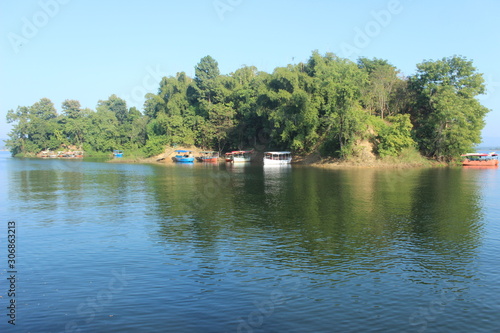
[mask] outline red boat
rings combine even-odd
[[[468,153],[460,156],[465,157],[465,158],[462,163],[463,166],[498,166],[498,154],[493,152],[491,153]]]
[[[231,162],[232,160],[232,152],[229,152],[225,153],[225,162]]]
[[[195,158],[200,162],[217,162],[219,157],[219,153],[214,151],[203,151],[199,153],[201,155]]]

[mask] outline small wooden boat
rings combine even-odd
[[[228,152],[226,153],[225,154],[225,162],[232,162],[232,152]]]
[[[231,158],[233,163],[242,162],[250,162],[252,157],[251,154],[253,153],[253,149],[252,151],[232,151],[231,154]]]
[[[264,157],[263,159],[264,165],[279,165],[290,164],[292,160],[291,152],[287,151],[277,151],[275,152],[266,152],[264,153]]]
[[[123,151],[121,150],[113,150],[113,155],[115,158],[119,158],[123,157]]]
[[[192,155],[192,151],[188,150],[177,150],[174,152],[177,154],[173,157],[172,158],[174,162],[183,163],[192,163],[194,162],[194,158]]]
[[[464,159],[462,163],[463,166],[498,166],[498,154],[494,152],[490,153],[469,153],[461,155]]]
[[[37,155],[38,157],[45,158],[50,158],[48,157],[52,154],[51,153],[50,151],[42,151],[38,154]]]
[[[196,159],[200,162],[217,162],[219,157],[219,153],[215,151],[202,151],[201,153],[200,151],[200,156],[197,156]]]

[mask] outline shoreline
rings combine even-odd
[[[410,158],[401,157],[399,158],[387,158],[383,159],[372,156],[368,157],[358,157],[347,160],[342,160],[330,157],[326,158],[322,158],[317,154],[312,154],[308,155],[294,155],[291,165],[300,166],[307,166],[324,169],[400,169],[423,168],[448,167],[454,167],[459,165],[457,164],[436,161],[427,159],[421,156]],[[105,161],[106,163],[123,164],[142,164],[165,165],[173,165],[178,164],[171,159],[175,155],[174,148],[168,147],[165,153],[145,158],[137,157],[132,157],[112,158]],[[253,158],[252,164],[261,164],[264,152],[256,152]],[[196,157],[202,149],[188,147],[176,147],[175,150],[180,149],[191,150]],[[220,157],[218,164],[224,164],[224,157]],[[92,155],[85,158],[92,159]],[[195,164],[202,163],[194,161]],[[34,156],[32,158],[39,158]]]
[[[307,161],[300,159],[297,161],[293,161],[288,165],[305,166],[326,169],[390,169],[388,168],[397,169],[426,168],[447,167],[455,167],[460,165],[457,165],[429,160],[425,163],[419,162],[389,162],[377,159],[372,161],[366,161],[352,160],[342,161],[338,160],[334,161],[327,159],[316,161]],[[178,163],[169,158],[165,158],[151,157],[147,158],[129,157],[131,158],[124,157],[122,158],[115,158],[103,161],[106,163],[119,164],[142,164],[165,165],[176,165]],[[223,158],[219,158],[219,161],[211,164],[222,164],[226,163]],[[30,158],[46,160],[48,158],[34,157],[20,157],[23,158]],[[258,159],[249,163],[254,164],[264,165],[254,161],[261,161]],[[75,158],[59,158],[57,159],[74,160],[78,160]],[[203,164],[205,163],[196,161],[192,164]],[[94,159],[90,156],[82,159]]]
[[[305,166],[309,166],[317,168],[330,169],[375,169],[390,168],[399,169],[422,168],[449,167],[456,166],[450,163],[441,162],[430,160],[423,158],[417,161],[403,161],[399,162],[394,159],[387,159],[385,160],[377,158],[367,159],[357,158],[349,160],[341,160],[333,158],[321,158],[317,156],[304,156],[298,155],[293,158],[291,165]],[[174,155],[165,153],[147,158],[141,158],[129,157],[117,158],[107,161],[107,163],[132,164],[176,165],[177,163],[170,158]],[[252,165],[257,161],[261,161],[263,156],[263,152],[257,152],[253,159]],[[191,149],[195,155],[202,149]],[[223,157],[220,157],[218,164],[225,163]],[[202,163],[195,161],[194,164]]]
[[[455,165],[445,163],[433,162],[428,164],[418,163],[411,164],[409,163],[389,163],[381,161],[365,163],[355,163],[348,161],[342,162],[307,163],[301,162],[293,162],[289,165],[295,166],[314,167],[314,168],[329,169],[390,169],[388,168],[397,169],[431,168],[442,167],[455,167]],[[150,158],[142,159],[128,159],[124,159],[107,161],[106,163],[123,164],[142,164],[165,165],[176,165],[177,163],[172,161],[168,162],[155,160]],[[220,161],[212,164],[217,165],[229,163],[220,158]],[[264,165],[262,163],[249,162],[252,164]],[[193,164],[202,164],[204,163],[195,161]]]

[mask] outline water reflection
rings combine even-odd
[[[263,167],[264,175],[264,191],[266,202],[268,206],[278,206],[282,204],[280,199],[286,189],[287,180],[290,176],[292,168],[290,165],[266,165]]]
[[[296,167],[266,168],[248,167],[237,173],[234,169],[199,170],[191,175],[180,175],[176,169],[168,169],[168,178],[179,183],[168,186],[156,184],[155,189],[159,212],[164,218],[160,232],[170,242],[212,247],[230,238],[245,240],[255,245],[255,238],[267,239],[269,243],[262,250],[274,249],[267,253],[268,260],[279,260],[282,266],[301,267],[321,263],[323,268],[348,269],[344,262],[357,260],[359,266],[374,267],[378,259],[391,260],[403,270],[413,270],[417,267],[438,271],[448,269],[465,271],[481,241],[482,220],[480,188],[468,179],[468,175],[459,169],[437,169],[385,170],[364,169],[350,170],[322,170]],[[428,262],[422,253],[433,253],[436,263]]]
[[[181,244],[186,247],[211,248],[228,239],[244,240],[254,244],[256,239],[267,239],[266,250],[270,247],[274,250],[268,253],[268,260],[279,260],[284,266],[297,267],[320,263],[324,268],[335,267],[341,261],[384,256],[402,264],[402,270],[408,272],[418,267],[438,271],[449,269],[464,273],[481,243],[483,220],[480,179],[482,173],[491,170],[435,169],[386,170],[365,169],[345,170],[320,170],[312,168],[283,166],[278,167],[207,165],[159,167],[140,167],[141,173],[133,175],[140,168],[125,165],[93,168],[93,163],[83,163],[79,170],[71,171],[45,160],[45,168],[37,161],[19,161],[10,180],[10,195],[21,202],[29,203],[30,209],[47,210],[57,213],[65,210],[79,212],[91,207],[121,207],[113,214],[124,219],[134,203],[154,213],[160,224],[160,231],[165,240]],[[433,253],[434,262],[425,259],[427,253]],[[360,260],[360,264],[371,266],[369,261]],[[52,220],[47,213],[46,221]]]
[[[184,331],[188,324],[195,331],[236,331],[242,317],[247,325],[249,316],[276,291],[282,293],[287,302],[275,305],[272,315],[266,317],[261,331],[331,331],[333,321],[338,331],[396,331],[421,329],[408,323],[415,310],[446,298],[444,315],[434,322],[436,331],[474,330],[465,313],[483,322],[498,323],[493,320],[497,305],[488,298],[490,292],[498,294],[497,258],[498,241],[491,233],[485,238],[485,225],[498,234],[498,174],[496,170],[442,169],[377,170],[373,169],[327,170],[299,166],[274,168],[251,165],[233,168],[226,165],[157,166],[85,163],[73,170],[45,161],[16,160],[8,166],[9,213],[22,214],[24,262],[30,262],[22,271],[39,274],[24,281],[29,304],[43,298],[64,315],[50,317],[50,322],[58,322],[54,331],[62,331],[69,317],[82,323],[84,319],[75,311],[68,314],[67,308],[75,309],[90,296],[97,294],[107,281],[88,283],[98,276],[111,276],[110,267],[123,264],[134,280],[105,310],[119,313],[128,322],[115,322],[114,331],[125,331],[131,327],[146,327],[150,331]],[[86,330],[104,331],[112,319],[102,312]],[[53,284],[65,279],[72,285],[61,291]],[[40,313],[33,304],[29,311]],[[204,318],[194,323],[191,318]]]
[[[101,215],[106,213],[99,209],[109,209],[108,214],[112,214],[115,219],[125,218],[128,212],[144,207],[144,202],[137,206],[149,192],[146,187],[147,169],[143,166],[116,165],[88,162],[79,163],[77,168],[69,168],[66,164],[75,164],[70,161],[23,159],[13,159],[9,166],[8,190],[10,199],[18,204],[13,209],[26,213],[34,211],[41,214],[37,221],[46,222],[82,222],[92,220],[96,222],[105,222],[110,219]],[[135,170],[140,172],[134,174]],[[94,216],[100,213],[99,217]]]

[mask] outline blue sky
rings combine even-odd
[[[254,65],[260,70],[271,72],[275,67],[307,60],[313,50],[323,53],[332,52],[355,61],[359,56],[385,58],[408,76],[415,73],[416,65],[424,60],[435,60],[454,55],[462,55],[473,61],[479,72],[484,73],[489,93],[479,99],[490,109],[483,132],[486,142],[500,144],[500,132],[496,129],[500,122],[500,0],[450,1],[382,0],[371,1],[283,0],[270,1],[256,0],[117,1],[73,0],[1,0],[0,5],[0,138],[5,138],[10,128],[5,119],[8,109],[31,105],[44,97],[50,98],[59,110],[64,99],[78,99],[84,107],[95,109],[97,102],[115,94],[127,100],[129,106],[142,108],[144,92],[156,92],[160,77],[174,75],[181,70],[194,77],[194,67],[203,56],[210,55],[218,61],[221,73],[227,74],[244,65]]]

